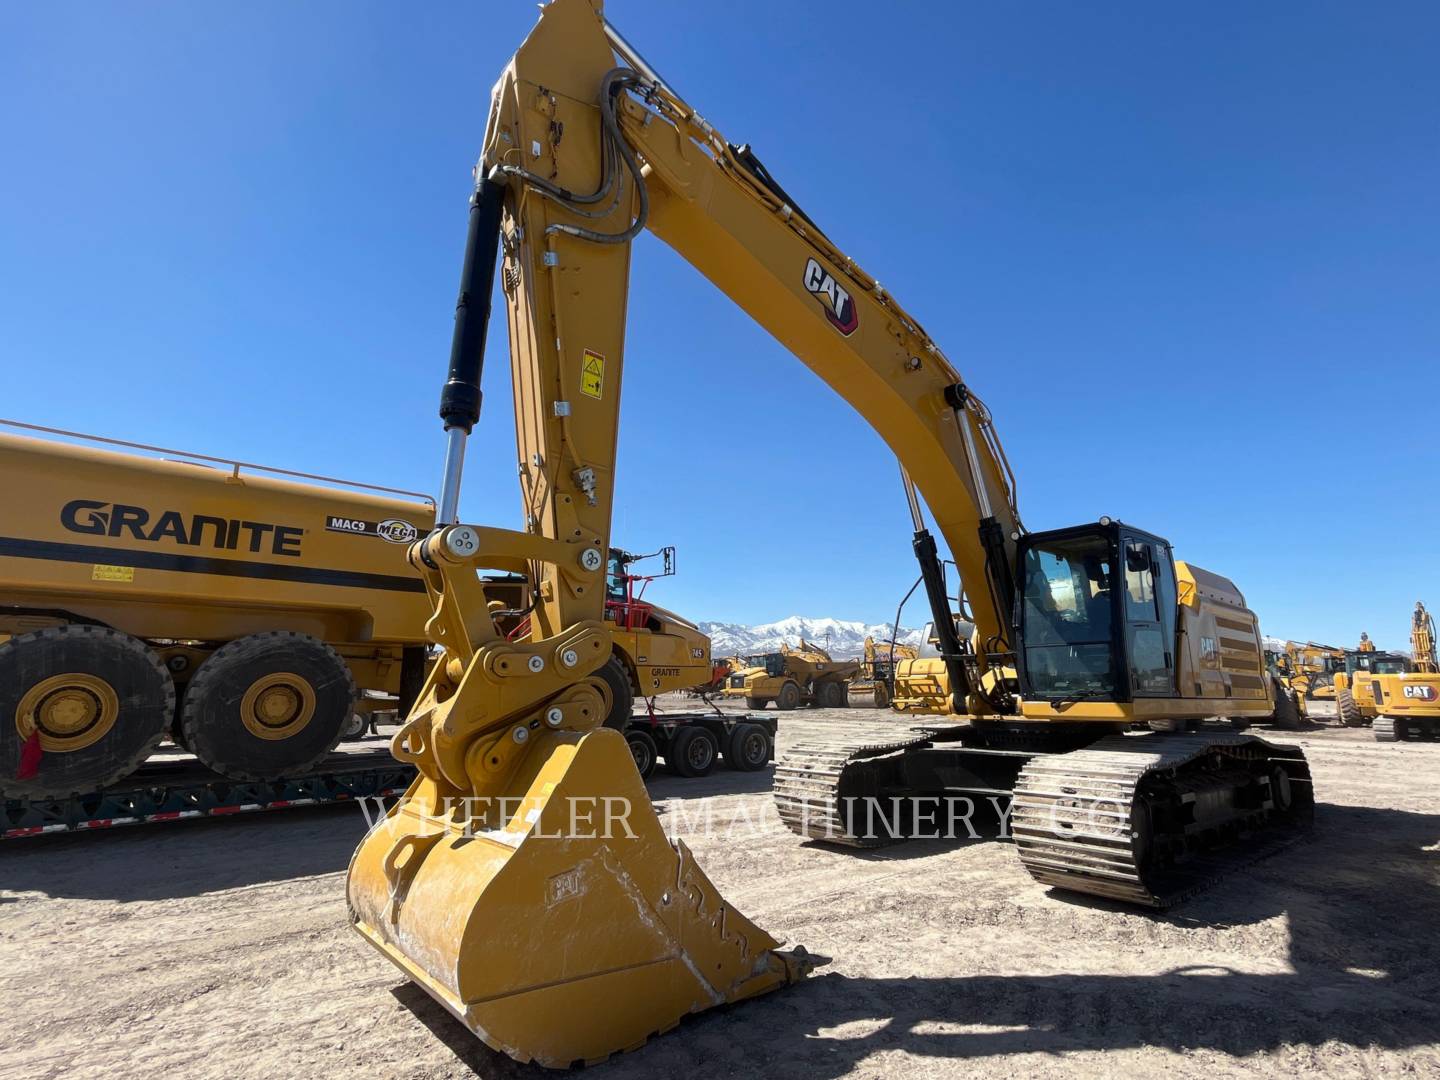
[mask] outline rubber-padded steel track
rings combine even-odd
[[[778,759],[774,770],[773,797],[781,819],[791,831],[809,838],[851,847],[874,847],[886,841],[859,836],[851,831],[843,809],[842,776],[853,783],[861,762],[871,761],[908,748],[925,744],[929,735],[892,724],[847,725],[832,738],[798,744]]]
[[[1394,717],[1380,715],[1373,722],[1372,729],[1375,740],[1382,742],[1390,742],[1399,741]]]
[[[1236,867],[1264,857],[1304,836],[1313,816],[1313,794],[1307,762],[1299,749],[1244,735],[1111,735],[1084,749],[1063,754],[1036,756],[1023,768],[1015,790],[1010,825],[1022,862],[1037,881],[1051,886],[1157,908],[1166,908],[1200,891]],[[1185,836],[1176,833],[1144,835],[1148,804],[1183,803],[1187,788],[1217,771],[1268,777],[1285,790],[1278,798],[1265,800],[1214,829]]]

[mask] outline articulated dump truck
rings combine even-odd
[[[317,477],[166,450],[169,460],[0,434],[0,495],[12,512],[0,542],[0,796],[8,800],[53,800],[96,793],[155,786],[139,768],[167,736],[221,778],[260,783],[310,775],[378,702],[407,713],[426,677],[430,599],[406,556],[410,544],[433,529],[435,510],[427,496],[341,482],[303,483]],[[600,673],[608,689],[605,725],[624,732],[644,776],[662,755],[681,775],[704,775],[719,757],[736,768],[759,769],[773,756],[774,725],[687,714],[642,720],[632,715],[634,700],[703,683],[711,674],[709,639],[691,623],[639,597],[624,552],[615,549],[605,619],[614,651]],[[522,576],[482,575],[486,600],[514,640],[524,640],[534,599]],[[205,784],[197,781],[165,798],[140,797],[158,821]],[[57,813],[28,810],[2,823],[49,821]],[[74,820],[111,814],[68,805],[60,814]]]
[[[191,456],[170,460],[22,436],[0,435],[0,498],[8,518],[0,536],[0,795],[7,799],[57,798],[98,791],[137,770],[167,735],[219,775],[244,782],[292,777],[314,769],[353,725],[364,691],[397,697],[402,716],[424,680],[430,601],[405,556],[410,543],[433,528],[434,506],[424,496],[353,484],[300,482],[303,475]]]

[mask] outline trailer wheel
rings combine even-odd
[[[620,659],[612,654],[611,658],[592,676],[604,680],[610,691],[612,705],[603,726],[624,732],[632,714],[634,700],[634,693],[628,669]]]
[[[655,740],[649,733],[639,729],[630,729],[625,732],[625,737],[641,779],[648,779],[654,771],[657,759],[657,748]]]
[[[97,790],[133,772],[149,756],[164,737],[175,712],[175,691],[170,672],[143,642],[112,628],[89,625],[63,625],[13,637],[0,646],[0,795],[7,797],[62,797]],[[18,778],[23,766],[33,773],[24,779]]]
[[[362,739],[368,735],[370,730],[370,718],[358,711],[353,712],[343,727],[342,738],[346,740]]]
[[[189,684],[182,712],[183,739],[198,759],[209,768],[232,779],[256,781],[289,777],[311,770],[334,749],[352,718],[358,694],[346,661],[328,645],[307,635],[284,630],[250,635],[225,644],[204,661]]]
[[[672,737],[666,752],[666,761],[670,768],[680,776],[693,778],[706,776],[712,771],[719,751],[718,741],[706,730],[699,727],[688,726],[679,728]]]
[[[752,697],[746,697],[745,701],[747,709],[758,711],[762,711],[766,706],[768,699]]]
[[[732,732],[724,753],[726,763],[729,767],[738,771],[756,771],[763,768],[770,759],[771,749],[769,734],[757,724],[742,723],[737,725]]]
[[[787,680],[780,689],[775,699],[777,709],[784,711],[793,710],[799,706],[801,699],[800,687],[795,682]]]

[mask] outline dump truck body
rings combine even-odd
[[[61,795],[94,790],[134,770],[167,732],[224,776],[256,780],[296,774],[324,757],[349,720],[363,690],[393,695],[418,690],[424,672],[429,598],[406,558],[407,546],[433,527],[434,509],[421,495],[406,500],[376,489],[310,483],[233,462],[165,459],[9,434],[0,435],[0,499],[8,509],[0,555],[0,706],[15,718],[0,724],[0,782],[6,795]],[[232,720],[224,746],[209,746],[212,736]]]

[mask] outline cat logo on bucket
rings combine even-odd
[[[858,312],[853,298],[846,289],[841,286],[835,277],[821,266],[814,258],[809,258],[806,265],[803,278],[804,286],[821,304],[828,319],[844,337],[850,335],[858,328]]]

